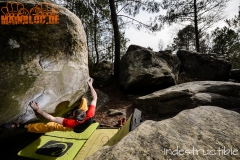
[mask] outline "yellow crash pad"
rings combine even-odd
[[[117,129],[97,129],[99,130],[95,130],[94,132],[81,149],[75,158],[75,160],[83,160],[88,157],[92,155],[94,153],[101,147],[108,142],[111,138],[112,137],[120,130]]]
[[[96,129],[98,127],[99,123],[92,123],[86,130],[80,133],[77,133],[73,131],[54,131],[45,133],[46,136],[58,137],[67,138],[77,139],[86,140],[89,138]]]
[[[70,160],[74,159],[74,158],[86,141],[87,140],[78,140],[61,138],[46,136],[42,136],[29,145],[18,153],[19,156],[22,156],[35,159],[48,160]]]
[[[132,118],[132,114],[128,119],[127,121],[115,135],[104,145],[112,146],[119,142],[120,140],[130,132],[130,126]]]

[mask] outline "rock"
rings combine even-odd
[[[95,75],[93,77],[96,84],[100,87],[105,87],[109,85],[113,80],[114,77],[113,74],[112,75],[109,71],[105,70],[102,70],[100,71]]]
[[[113,72],[114,72],[113,69],[113,63],[112,63],[108,61],[103,61],[97,64],[94,63],[90,61],[89,65],[89,69],[90,75],[94,80],[95,84],[96,84],[100,87],[105,87],[109,85],[113,80],[114,79]]]
[[[118,110],[113,109],[109,109],[107,112],[107,115],[110,116],[123,115],[124,113]]]
[[[113,72],[114,64],[108,61],[103,61],[98,64],[98,68],[102,69],[100,70],[105,70],[111,72]]]
[[[128,96],[127,94],[127,99],[130,100],[134,100],[139,97],[141,96],[139,95],[135,95],[129,94]]]
[[[218,160],[240,159],[240,135],[239,137],[240,129],[240,114],[235,112],[212,106],[202,106],[197,108],[183,111],[173,118],[157,122],[153,121],[145,121],[133,131],[129,133],[122,140],[112,147],[106,146],[101,148],[86,160],[111,160],[113,159],[117,160],[130,159],[159,160],[170,159],[175,160],[184,159],[205,160],[220,159]]]
[[[170,87],[166,89],[157,91],[152,93],[148,95],[137,98],[135,102],[137,106],[141,110],[151,113],[157,113],[161,115],[166,114],[175,114],[183,110],[198,107],[196,106],[209,105],[218,106],[223,108],[239,110],[240,109],[239,105],[240,101],[240,84],[231,82],[209,81],[197,81],[195,82],[190,82]]]
[[[95,90],[97,94],[98,99],[97,100],[97,104],[96,108],[97,110],[103,106],[107,103],[108,103],[110,99],[109,100],[109,96],[100,91],[101,90],[96,89]],[[89,106],[92,100],[92,97],[90,89],[83,95],[83,98],[86,98],[88,103],[88,107]]]
[[[185,72],[188,76],[191,79],[206,80],[223,81],[227,81],[229,78],[229,76],[231,68],[231,64],[229,60],[223,57],[216,54],[204,54],[182,50],[180,50],[176,53],[178,57],[181,62],[181,66],[180,73]]]
[[[52,3],[47,8],[49,11],[54,8],[58,8],[59,12],[59,24],[36,24],[14,25],[0,25],[0,31],[1,35],[0,42],[0,72],[1,76],[0,81],[0,125],[6,122],[11,121],[24,114],[18,121],[21,122],[25,122],[36,117],[34,113],[30,107],[27,107],[30,101],[36,101],[40,105],[42,109],[50,113],[54,112],[57,105],[64,101],[69,101],[69,106],[75,102],[84,94],[87,88],[87,80],[89,76],[88,71],[88,53],[85,33],[81,22],[77,16],[64,7]],[[43,1],[33,0],[16,0],[24,5],[25,9],[29,10]],[[7,1],[0,0],[1,7],[6,6]]]
[[[176,84],[177,79],[180,65],[180,61],[178,59],[176,55],[170,54],[167,52],[154,52],[150,50],[140,46],[134,45],[130,45],[126,53],[122,58],[120,62],[119,85],[125,90],[132,93],[140,93],[144,92],[148,93],[171,86]]]
[[[236,82],[240,82],[240,69],[232,69],[230,73],[230,78],[234,80]]]

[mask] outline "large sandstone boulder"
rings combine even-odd
[[[162,51],[160,52],[154,52],[148,49],[135,45],[130,45],[126,53],[122,58],[120,63],[120,67],[119,82],[121,87],[129,92],[150,92],[169,87],[176,84],[178,78],[178,74],[180,65],[180,61],[178,60],[177,56],[167,52]]]
[[[87,88],[87,78],[89,77],[88,68],[88,54],[85,33],[81,22],[77,16],[65,8],[51,3],[51,5],[43,5],[43,10],[47,12],[57,8],[59,17],[59,24],[34,24],[0,25],[0,31],[1,35],[0,42],[0,100],[0,125],[5,122],[13,120],[22,115],[24,115],[16,120],[23,122],[27,121],[36,117],[34,113],[28,105],[29,101],[34,101],[38,102],[42,109],[50,113],[54,112],[57,105],[64,101],[68,101],[70,106],[72,104],[84,94]],[[16,0],[17,4],[20,8],[24,5],[25,9],[29,11],[29,10],[43,1],[36,0]],[[6,1],[0,0],[0,7],[7,7],[9,12],[16,9],[16,4],[8,5],[7,6]]]
[[[192,79],[203,80],[225,81],[229,80],[230,69],[231,71],[231,65],[230,61],[226,58],[222,56],[220,56],[216,54],[203,54],[196,52],[192,52],[183,50],[179,50],[177,53],[178,58],[181,62],[181,66],[180,73],[184,73],[187,74],[188,78]]]
[[[183,110],[193,108],[198,106],[207,105],[212,105],[235,110],[240,111],[240,105],[239,107],[240,99],[240,84],[231,82],[209,81],[197,81],[195,82],[190,82],[170,87],[166,89],[157,91],[152,93],[148,95],[137,98],[135,102],[138,107],[139,108],[150,113],[157,113],[161,115],[166,114],[175,114]]]
[[[121,160],[125,159],[144,160],[162,160],[166,159],[179,160],[179,159],[183,160],[219,160],[240,159],[240,135],[239,137],[240,129],[240,115],[239,113],[212,106],[202,106],[197,108],[183,111],[173,118],[157,122],[153,121],[146,121],[123,138],[122,140],[112,147],[106,146],[101,148],[87,160]]]

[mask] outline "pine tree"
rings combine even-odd
[[[205,31],[218,21],[223,19],[224,18],[223,13],[223,11],[226,7],[226,2],[230,1],[228,0],[177,0],[163,0],[161,4],[162,9],[166,10],[166,14],[164,15],[159,15],[156,19],[162,23],[166,23],[170,25],[170,24],[180,22],[189,22],[194,26],[195,38],[196,44],[195,42],[195,47],[197,52],[200,52],[200,46],[199,35],[203,32]]]

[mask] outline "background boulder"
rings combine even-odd
[[[129,159],[159,160],[168,159],[176,160],[183,159],[206,160],[219,159],[223,160],[234,159],[240,159],[240,138],[239,134],[240,130],[240,115],[236,112],[223,109],[218,107],[210,106],[202,106],[197,108],[183,111],[173,118],[157,122],[153,121],[145,121],[133,131],[129,133],[122,140],[112,147],[106,146],[101,148],[90,157],[86,159],[91,160],[110,160],[114,159],[118,160]]]
[[[104,93],[97,89],[95,89],[95,90],[97,94],[98,99],[97,97],[96,111],[97,110],[109,102],[110,99],[108,95],[104,94]],[[91,90],[89,88],[88,90],[83,96],[83,98],[86,98],[88,105],[89,106],[92,100]]]
[[[119,84],[123,89],[133,93],[136,92],[149,92],[147,93],[171,86],[176,84],[177,79],[180,65],[180,63],[176,55],[166,52],[154,52],[150,50],[140,46],[134,45],[130,45],[126,53],[122,58],[120,62]]]
[[[232,69],[230,73],[230,77],[232,80],[236,82],[240,82],[240,69]]]
[[[209,81],[197,81],[193,82],[183,83],[179,85],[173,86],[166,89],[157,91],[152,93],[148,95],[137,98],[135,102],[137,106],[141,110],[151,113],[158,113],[159,115],[168,114],[175,114],[183,110],[193,108],[198,106],[207,105],[211,105],[229,109],[232,109],[240,112],[240,105],[239,107],[240,99],[240,84],[231,82]]]
[[[18,119],[19,122],[25,122],[36,117],[34,113],[30,107],[27,107],[30,101],[36,101],[40,105],[42,109],[50,113],[54,112],[57,105],[64,101],[68,101],[70,105],[80,98],[85,92],[87,88],[87,78],[89,77],[88,68],[88,54],[85,33],[81,22],[77,16],[65,8],[58,5],[53,4],[44,9],[50,10],[53,8],[58,8],[59,12],[59,24],[37,24],[15,25],[0,25],[0,31],[1,35],[0,42],[0,102],[0,125],[6,122],[14,120],[21,115],[25,115]],[[17,2],[24,4],[24,7],[29,10],[43,1],[33,0],[29,1],[25,0],[17,0]],[[0,7],[6,6],[6,1],[0,0]],[[17,7],[13,5],[13,10]]]
[[[114,74],[113,76],[114,70],[113,72],[114,64],[112,62],[108,61],[101,61],[100,63],[96,64],[95,64],[91,61],[89,61],[89,68],[90,76],[94,79],[94,83],[98,85],[97,86],[101,87],[105,87],[109,85],[114,79]]]
[[[104,70],[100,71],[96,74],[91,77],[94,79],[95,84],[96,84],[100,87],[105,87],[109,85],[114,79],[114,75],[112,74],[107,70]]]
[[[197,52],[193,52],[182,50],[178,50],[177,55],[178,57],[181,62],[180,73],[185,73],[188,77],[189,78],[195,80],[206,80],[223,81],[227,81],[229,78],[231,68],[231,64],[229,60],[223,56],[220,56],[216,54],[202,54]]]

